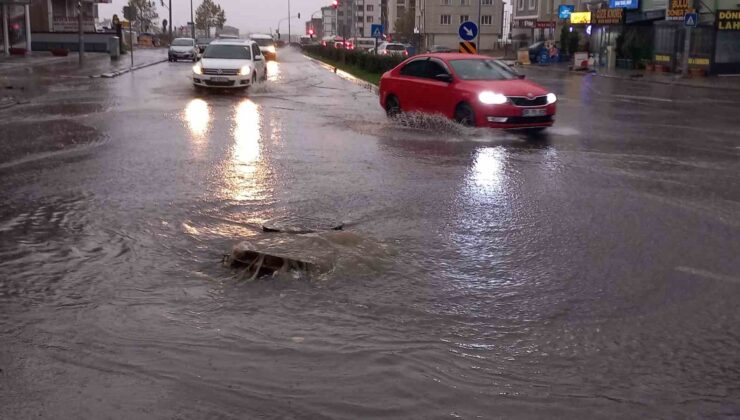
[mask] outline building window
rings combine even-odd
[[[534,10],[535,8],[535,0],[528,0],[528,9],[530,10]]]
[[[517,10],[524,10],[524,0],[517,0],[518,2]]]
[[[367,5],[367,9],[365,9],[369,12],[373,12],[374,10],[374,5]]]
[[[493,0],[482,0],[481,4],[484,6],[492,6],[493,4]]]
[[[362,23],[363,21],[363,17],[361,16],[357,16],[357,22]]]
[[[450,15],[442,14],[444,15],[440,15],[440,24],[443,25],[450,25],[451,23],[451,15]]]
[[[484,25],[488,25],[488,26],[492,25],[492,16],[490,15],[482,15],[481,18],[481,24]]]
[[[451,6],[451,0],[440,0],[440,5],[445,6]]]
[[[369,23],[373,23],[374,19],[373,21],[373,16],[367,16],[366,20],[368,24]]]
[[[460,0],[461,7],[462,6],[469,6],[470,4],[470,0]]]
[[[461,15],[460,18],[460,22],[461,24],[465,22],[469,21],[469,15]]]

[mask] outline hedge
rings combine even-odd
[[[367,72],[381,74],[392,69],[405,60],[406,57],[378,55],[358,50],[349,50],[318,45],[310,45],[302,47],[307,53],[337,62],[343,62],[348,65],[354,66]]]

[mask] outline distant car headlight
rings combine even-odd
[[[244,76],[246,76],[250,74],[251,73],[251,69],[249,65],[246,65],[242,67],[241,68],[239,71],[239,75]]]
[[[197,63],[197,64],[193,66],[193,71],[195,74],[202,75],[203,73],[202,67],[201,63]]]
[[[547,96],[547,105],[555,103],[557,100],[557,96],[553,93],[548,93]]]
[[[478,98],[481,103],[486,104],[503,104],[507,102],[508,98],[501,94],[488,91],[484,91],[479,94]]]

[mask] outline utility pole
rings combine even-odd
[[[689,71],[689,65],[690,47],[692,30],[692,26],[686,26],[685,31],[685,35],[684,50],[682,60],[682,77],[688,77]]]
[[[84,66],[84,42],[83,19],[83,5],[81,0],[77,3],[78,9],[78,47],[79,59],[78,59],[80,67]]]
[[[171,44],[173,39],[172,20],[172,0],[169,0],[169,9],[168,7],[169,15],[169,22],[168,20],[169,26],[169,40]]]
[[[483,27],[482,26],[482,0],[479,0],[478,17],[478,32],[476,42],[476,48],[479,52],[481,49],[480,38]]]
[[[288,44],[290,44],[291,40],[291,20],[290,16],[291,16],[290,4],[290,0],[288,0]]]
[[[193,16],[193,0],[190,0],[190,10],[191,18],[190,22],[191,26],[191,35],[192,39],[195,39],[195,24]]]

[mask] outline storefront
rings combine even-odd
[[[29,0],[0,0],[0,25],[2,29],[0,32],[0,53],[8,56],[11,52],[20,51],[31,51],[31,33]]]
[[[712,73],[717,74],[740,74],[740,9],[732,10],[718,10],[716,21],[716,36],[714,56],[714,61],[712,67]]]

